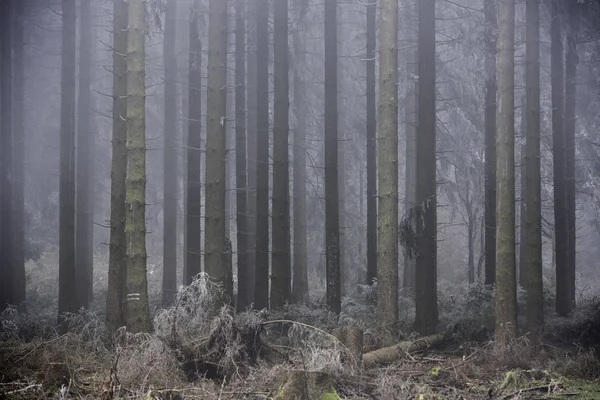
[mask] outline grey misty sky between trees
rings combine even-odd
[[[386,342],[393,342],[398,334],[399,298],[415,302],[414,331],[424,335],[439,331],[438,292],[446,285],[487,285],[495,290],[496,340],[506,342],[526,331],[538,338],[547,312],[570,316],[579,299],[600,289],[600,119],[600,4],[590,0],[376,0],[228,0],[1,0],[0,9],[0,301],[2,309],[11,304],[65,324],[64,313],[86,308],[106,316],[108,326],[149,332],[156,309],[173,304],[179,289],[203,271],[224,288],[219,301],[242,311],[249,307],[279,309],[287,303],[323,303],[339,315],[345,300],[375,285],[377,323]],[[524,291],[528,300],[517,309],[517,297]],[[553,307],[544,307],[549,292]]]

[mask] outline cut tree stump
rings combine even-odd
[[[438,346],[445,340],[446,335],[442,334],[437,334],[410,341],[403,341],[392,346],[383,348],[363,354],[363,365],[365,369],[373,368],[374,366],[390,364],[403,358],[413,353],[421,351]]]
[[[330,375],[324,372],[314,372],[293,370],[288,372],[276,398],[278,400],[304,400],[327,399],[340,399],[335,390],[335,381]]]
[[[350,360],[359,366],[360,366],[362,362],[363,348],[363,333],[361,329],[353,325],[337,328],[333,331],[333,335],[345,346],[346,346],[354,360]],[[342,362],[348,362],[349,360],[344,360],[343,358]]]

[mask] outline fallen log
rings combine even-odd
[[[438,346],[443,342],[447,336],[444,334],[437,334],[410,341],[402,341],[392,346],[386,347],[363,354],[363,365],[365,369],[376,367],[374,366],[390,364],[414,353]]]

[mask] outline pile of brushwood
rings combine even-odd
[[[251,310],[237,314],[229,307],[219,308],[216,303],[223,295],[220,288],[201,274],[190,286],[181,289],[173,306],[159,312],[153,320],[153,334],[132,334],[123,328],[109,334],[97,315],[83,312],[69,317],[71,329],[64,335],[39,325],[11,308],[2,314],[0,333],[0,399],[172,399],[305,399],[309,400],[368,399],[523,399],[600,398],[600,387],[595,382],[600,376],[600,364],[591,344],[532,346],[525,337],[504,348],[496,346],[485,329],[468,323],[453,324],[440,334],[424,337],[413,336],[394,344],[382,345],[374,334],[352,323],[343,322],[324,324],[288,319],[283,315]],[[576,326],[560,326],[572,332],[594,332],[593,323],[579,319]]]

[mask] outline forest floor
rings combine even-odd
[[[442,339],[434,344],[413,334],[401,323],[407,334],[400,334],[399,340],[408,346],[400,346],[391,359],[366,366],[372,350],[378,348],[376,330],[372,329],[374,311],[371,293],[344,302],[345,312],[339,316],[332,315],[321,305],[304,306],[294,305],[275,312],[251,311],[235,314],[226,307],[214,313],[214,289],[206,279],[199,279],[179,293],[176,304],[154,315],[152,334],[132,334],[122,328],[113,333],[106,330],[101,313],[83,312],[69,317],[70,329],[65,333],[58,332],[46,321],[10,308],[0,315],[0,399],[135,399],[156,400],[213,399],[217,400],[252,399],[310,400],[373,399],[387,400],[472,399],[600,399],[600,360],[595,350],[600,347],[600,302],[591,300],[581,306],[570,320],[550,319],[546,324],[543,345],[534,347],[525,336],[504,349],[495,345],[484,326],[491,319],[481,311],[491,306],[476,308],[472,304],[484,304],[494,297],[480,288],[470,288],[465,296],[447,295],[464,303],[451,304],[453,312],[447,315],[449,301],[440,301],[440,320],[448,325]],[[339,334],[339,326],[358,328],[363,362]],[[411,310],[402,317],[411,321]],[[414,345],[427,341],[427,346]]]

